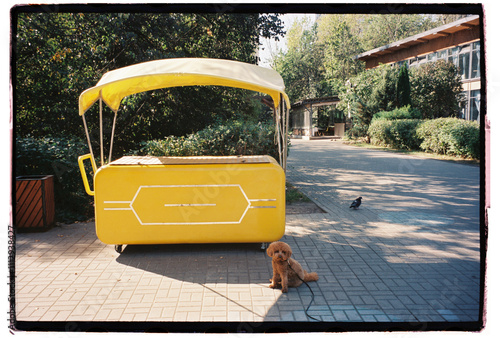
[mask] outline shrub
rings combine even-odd
[[[440,119],[428,120],[422,123],[417,130],[417,135],[423,140],[419,147],[425,151],[435,152],[441,154],[463,156],[478,159],[480,155],[480,141],[479,124],[474,121],[468,121],[456,118],[438,118]]]
[[[79,221],[86,220],[93,216],[93,199],[85,193],[77,160],[78,156],[88,153],[88,148],[83,140],[75,138],[62,137],[54,138],[46,137],[40,138],[27,137],[16,139],[15,160],[15,176],[34,175],[54,175],[54,194],[56,210],[56,221],[60,222]]]
[[[457,115],[459,111],[459,106],[463,99],[461,76],[458,68],[453,63],[440,60],[436,62],[431,62],[415,68],[411,69],[410,77],[411,85],[411,101],[413,106],[418,108],[423,114],[424,118],[452,117]]]
[[[406,106],[389,111],[383,111],[376,113],[373,117],[373,119],[384,119],[388,120],[407,119],[421,119],[422,115],[420,111],[407,105]]]
[[[232,121],[225,124],[214,126],[210,126],[196,133],[186,136],[177,137],[173,136],[169,136],[162,140],[155,140],[143,142],[140,154],[156,156],[197,156],[206,155],[217,156],[240,155],[269,155],[279,160],[278,148],[274,141],[274,125],[271,123],[256,123],[241,121]]]
[[[420,140],[415,132],[422,120],[414,119],[389,120],[383,119],[377,119],[372,121],[368,130],[368,133],[370,137],[371,143],[378,145],[386,146],[398,149],[410,150],[419,148]]]

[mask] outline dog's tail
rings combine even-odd
[[[308,273],[305,271],[303,272],[305,272],[303,281],[306,282],[317,281],[319,278],[317,273],[316,272]]]

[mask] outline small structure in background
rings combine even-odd
[[[345,130],[345,118],[343,113],[336,110],[335,107],[340,101],[338,96],[325,97],[305,99],[294,103],[291,108],[290,121],[290,128],[292,132],[292,137],[297,138],[310,139],[316,137],[342,138]]]

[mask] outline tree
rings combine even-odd
[[[404,63],[400,68],[397,81],[397,102],[396,107],[403,107],[411,104],[410,95],[410,90],[411,90],[409,77],[408,70],[406,63]]]
[[[380,47],[405,38],[433,28],[441,24],[431,18],[433,16],[417,14],[372,14],[361,17],[363,27],[360,39],[360,43],[365,51]]]
[[[358,38],[352,31],[346,20],[341,16],[324,16],[320,18],[318,26],[318,33],[319,37],[318,42],[324,51],[323,63],[325,70],[325,76],[334,92],[338,92],[339,87],[343,85],[350,77],[355,75],[362,70],[362,62],[354,59],[353,56],[359,54],[361,51]]]
[[[458,116],[460,105],[463,99],[461,92],[462,88],[461,77],[458,69],[453,63],[442,60],[438,60],[437,62],[427,63],[417,68],[412,69],[410,76],[412,89],[411,96],[412,106],[420,110],[424,118],[453,117]]]
[[[277,15],[242,14],[118,13],[28,13],[20,12],[16,17],[15,41],[13,46],[15,55],[15,119],[16,133],[20,136],[72,135],[83,136],[82,122],[77,112],[78,96],[84,90],[95,85],[105,72],[136,63],[163,58],[182,57],[207,57],[228,59],[256,63],[255,52],[259,36],[272,37],[284,35],[283,26]],[[199,130],[219,119],[225,119],[249,113],[248,100],[254,93],[237,89],[217,87],[187,87],[159,90],[140,94],[125,98],[127,104],[119,111],[117,123],[122,129],[115,136],[115,150],[127,149],[130,144],[154,138],[159,138],[169,135],[181,135]],[[97,121],[88,120],[91,133],[97,131]],[[111,114],[106,114],[106,125],[111,124]]]
[[[317,43],[316,24],[309,28],[309,24],[306,19],[299,21],[295,21],[290,29],[287,33],[287,52],[280,51],[273,59],[272,66],[283,78],[288,95],[293,102],[307,98],[322,96],[327,92],[324,73],[323,58],[323,51]]]

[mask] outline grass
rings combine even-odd
[[[347,144],[364,148],[371,149],[386,151],[405,154],[409,155],[422,157],[439,160],[451,161],[457,163],[475,165],[479,165],[481,161],[474,159],[469,159],[461,157],[431,153],[421,151],[413,150],[407,150],[390,148],[388,147],[378,146],[361,141],[343,141]]]
[[[286,203],[303,202],[309,202],[310,200],[308,197],[298,190],[298,189],[288,182],[286,182]]]

